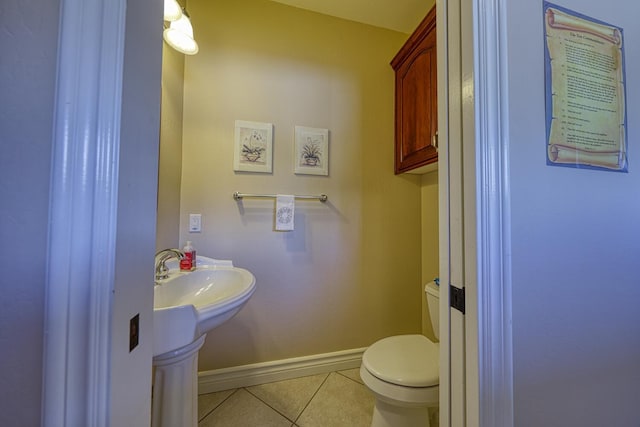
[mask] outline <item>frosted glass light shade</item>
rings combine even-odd
[[[173,48],[182,53],[189,55],[193,55],[197,53],[199,49],[197,44],[193,37],[193,29],[189,18],[184,13],[181,18],[176,21],[171,22],[170,27],[164,30],[163,35],[164,40]]]
[[[182,11],[180,6],[176,0],[164,0],[164,21],[175,21],[179,19],[182,15]]]

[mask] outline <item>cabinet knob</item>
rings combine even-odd
[[[436,150],[437,152],[438,148],[438,133],[437,130],[433,136],[432,134],[432,139],[431,144]]]

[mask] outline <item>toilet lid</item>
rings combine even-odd
[[[432,342],[423,335],[402,335],[383,338],[372,345],[364,352],[362,363],[371,374],[384,381],[398,385],[412,387],[424,387],[435,386],[439,384],[439,345]]]

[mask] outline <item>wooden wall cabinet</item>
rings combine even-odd
[[[436,11],[434,6],[393,59],[391,65],[395,72],[395,174],[412,171],[419,172],[416,168],[426,172],[426,165],[436,164],[438,155],[437,150],[437,66],[436,43]]]

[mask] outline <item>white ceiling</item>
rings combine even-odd
[[[337,17],[406,33],[411,33],[417,26],[434,4],[436,0],[271,0],[284,4]]]

